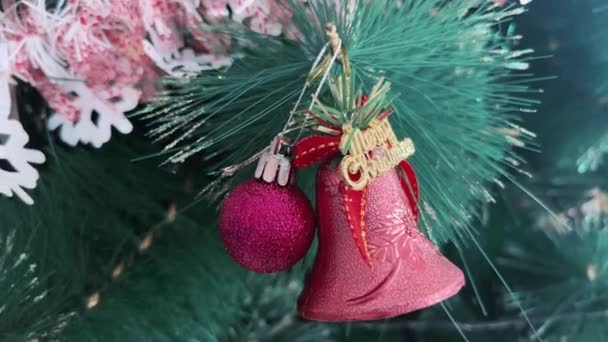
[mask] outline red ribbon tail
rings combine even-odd
[[[400,178],[401,185],[406,195],[411,209],[417,222],[419,215],[419,209],[418,205],[419,199],[419,188],[415,171],[411,165],[411,164],[406,161],[401,161],[399,166],[403,173]]]
[[[349,226],[357,247],[361,255],[368,266],[372,269],[372,263],[366,236],[365,213],[365,189],[361,191],[351,189],[351,188],[345,185],[342,185],[344,194],[344,208]]]

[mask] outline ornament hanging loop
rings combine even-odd
[[[345,75],[347,79],[350,79],[351,71],[351,67],[350,62],[346,48],[343,43],[337,31],[336,25],[332,23],[326,25],[328,39],[333,52],[335,53],[340,50],[340,53],[338,57],[338,61],[342,63]]]
[[[336,60],[342,64],[345,77],[350,81],[351,71],[351,66],[347,51],[340,37],[335,24],[331,23],[326,25],[326,34],[328,39],[328,43],[331,48],[331,51],[324,59],[309,75],[306,82],[311,83],[318,79],[333,65],[334,61],[332,55],[337,54],[337,58]]]

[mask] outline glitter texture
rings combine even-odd
[[[237,263],[250,270],[263,273],[269,273],[287,270],[304,257],[311,245],[314,235],[314,212],[310,203],[303,192],[295,186],[284,187],[274,184],[267,183],[253,179],[245,182],[236,187],[226,198],[220,213],[219,225],[222,239],[227,251]]]
[[[347,223],[341,192],[341,177],[338,171],[322,167],[319,171],[317,182],[317,202],[319,225],[319,251],[313,269],[299,300],[299,311],[305,318],[324,321],[346,321],[384,319],[430,306],[456,294],[464,284],[464,276],[459,269],[439,253],[438,249],[419,231],[413,214],[395,170],[375,179],[369,184],[365,195],[367,236],[373,268],[369,267],[358,251]]]

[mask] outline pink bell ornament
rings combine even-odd
[[[370,265],[361,256],[350,228],[348,212],[344,207],[345,186],[338,166],[327,162],[318,170],[317,183],[317,202],[319,233],[319,249],[313,268],[298,302],[299,312],[306,319],[337,322],[384,319],[428,307],[454,295],[462,288],[465,282],[462,272],[446,258],[437,249],[417,228],[417,218],[415,212],[409,204],[410,200],[396,171],[392,170],[374,179],[368,184],[363,197],[366,224],[365,233],[370,260]]]
[[[334,133],[328,136],[314,135],[300,140],[294,147],[295,152],[294,167],[307,167],[323,161],[318,171],[316,188],[319,247],[314,265],[298,301],[299,312],[306,319],[337,322],[384,319],[404,314],[433,305],[454,295],[465,285],[464,276],[460,269],[451,263],[418,229],[418,203],[419,191],[415,171],[406,160],[416,152],[412,139],[398,140],[388,120],[391,110],[378,107],[379,100],[389,87],[381,79],[369,96],[357,96],[358,101],[346,101],[347,107],[334,108],[332,112],[343,112],[345,117],[352,116],[351,121],[337,122],[326,127],[326,131]],[[323,114],[330,111],[317,100],[319,109],[310,111],[310,115],[326,125],[334,118]]]

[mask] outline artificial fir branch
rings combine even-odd
[[[379,329],[394,330],[402,330],[406,329],[421,332],[437,331],[450,332],[456,332],[458,328],[467,333],[506,331],[514,329],[521,330],[528,328],[529,324],[525,318],[518,317],[504,318],[493,320],[467,321],[459,321],[455,323],[449,320],[427,320],[423,319],[415,320],[405,320],[385,322],[381,325],[372,323],[358,323],[354,325],[357,327],[375,330]],[[541,324],[549,318],[557,323],[566,323],[572,320],[589,320],[608,319],[608,310],[596,310],[598,311],[567,313],[553,316],[544,316],[540,317],[530,316],[529,319],[535,324]]]
[[[165,218],[151,228],[140,238],[138,243],[134,246],[133,251],[125,253],[121,260],[116,263],[111,273],[111,280],[116,281],[127,269],[137,256],[148,251],[152,247],[154,239],[160,234],[162,229],[170,226],[175,223],[177,212],[176,203],[171,203],[167,211]],[[86,308],[90,310],[97,306],[100,302],[102,292],[111,286],[111,282],[106,282],[99,288],[94,289],[91,294],[86,297],[85,302]]]
[[[369,91],[380,75],[390,82],[397,97],[393,102],[393,121],[398,135],[412,137],[418,152],[412,162],[420,177],[425,230],[437,242],[454,241],[461,248],[471,236],[469,221],[476,216],[475,208],[479,202],[493,199],[487,186],[491,182],[501,183],[500,176],[523,161],[511,149],[513,145],[526,148],[530,138],[526,131],[510,123],[521,113],[530,112],[537,101],[529,98],[536,93],[525,81],[533,75],[514,73],[528,68],[530,50],[516,50],[512,47],[521,38],[505,28],[511,17],[526,11],[518,5],[496,6],[490,1],[479,1],[407,0],[397,5],[392,0],[319,1],[310,2],[288,1],[299,40],[262,36],[246,29],[231,33],[238,37],[236,48],[244,57],[235,61],[234,65],[213,75],[204,74],[188,79],[167,79],[168,89],[162,99],[137,115],[151,122],[150,136],[167,144],[165,150],[159,154],[167,157],[169,162],[179,163],[199,153],[206,159],[205,169],[215,175],[243,162],[265,147],[285,125],[291,109],[307,79],[308,70],[326,42],[325,24],[335,23],[359,82]],[[229,182],[220,188],[224,191],[230,188]]]
[[[599,141],[592,146],[588,148],[582,156],[577,160],[578,170],[581,173],[587,173],[597,171],[600,166],[605,162],[606,155],[608,155],[608,133],[599,139]],[[608,127],[605,128],[608,130]]]
[[[131,163],[132,149],[123,142],[117,141],[104,151],[94,155],[84,150],[73,150],[68,154],[63,147],[51,145],[48,151],[50,158],[43,173],[47,176],[35,194],[38,204],[34,207],[28,207],[9,199],[0,200],[3,216],[0,232],[0,240],[3,245],[0,261],[0,288],[7,296],[0,306],[0,336],[4,339],[15,340],[58,337],[63,330],[82,310],[99,302],[99,289],[105,288],[117,272],[117,261],[126,259],[131,245],[136,246],[146,227],[151,227],[159,220],[165,220],[160,213],[165,210],[162,200],[171,198],[179,192],[172,184],[174,178],[161,171],[150,173],[150,167]]]
[[[62,338],[66,341],[99,340],[137,340],[158,341],[191,339],[207,341],[240,341],[249,340],[272,341],[293,341],[322,340],[329,337],[337,327],[328,326],[300,320],[295,316],[295,303],[293,299],[301,289],[304,264],[289,272],[275,275],[259,275],[244,271],[231,261],[224,251],[212,220],[201,227],[200,222],[215,214],[203,202],[180,215],[182,222],[177,222],[169,234],[158,240],[151,249],[130,267],[130,271],[116,281],[104,293],[103,299],[93,310],[89,310],[68,326]]]
[[[533,285],[518,284],[516,292],[505,296],[506,305],[514,308],[514,302],[525,307],[528,314],[539,322],[538,333],[542,336],[580,336],[595,325],[601,325],[606,316],[600,315],[608,310],[608,275],[604,256],[608,253],[608,202],[606,194],[598,188],[588,192],[586,201],[577,206],[565,209],[559,216],[538,215],[532,231],[529,227],[515,228],[505,247],[506,256],[499,261],[508,274],[519,279],[525,279]],[[567,318],[569,324],[562,324]],[[526,221],[534,221],[533,217]]]

